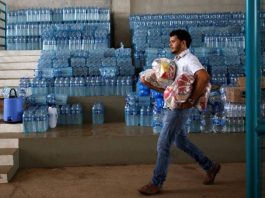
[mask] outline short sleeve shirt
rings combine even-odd
[[[194,75],[198,70],[205,69],[200,62],[197,57],[190,52],[188,48],[187,50],[186,50],[182,52],[177,56],[176,56],[174,60],[177,66],[177,73],[176,77],[177,77],[182,74],[185,73],[192,75]]]

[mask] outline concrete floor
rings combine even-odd
[[[45,169],[41,168],[36,169],[21,169],[9,184],[0,184],[0,198],[89,198],[131,198],[144,197],[138,193],[137,189],[148,182],[151,177],[154,165],[130,165],[126,166],[110,166],[72,167]],[[172,164],[169,169],[168,177],[161,194],[155,197],[176,198],[231,198],[241,198],[245,197],[245,163],[224,163],[214,185],[206,186],[202,184],[204,173],[196,164]]]

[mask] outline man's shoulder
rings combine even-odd
[[[188,53],[187,53],[186,57],[185,55],[186,60],[192,61],[199,62],[199,61],[198,57],[193,54],[190,52]]]
[[[187,54],[187,57],[192,58],[196,58],[198,57],[189,51]]]

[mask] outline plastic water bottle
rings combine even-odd
[[[76,120],[75,124],[81,125],[83,122],[83,113],[82,106],[80,104],[76,104],[75,107],[75,111],[77,119]]]
[[[140,110],[138,106],[137,105],[133,105],[135,106],[132,106],[131,114],[132,120],[132,126],[138,126],[140,123],[140,114],[139,110]]]
[[[121,80],[121,94],[122,96],[126,96],[126,79],[122,77]]]
[[[79,80],[79,85],[78,83],[79,87],[79,94],[77,95],[81,96],[85,96],[85,81],[83,77],[80,77]]]
[[[31,119],[30,121],[30,116],[29,111],[25,110],[27,111],[24,111],[23,116],[23,132],[26,133],[31,132],[30,128],[30,124],[29,126]]]
[[[95,96],[99,96],[102,95],[102,84],[101,77],[96,77],[95,82]]]
[[[147,126],[147,111],[145,106],[142,106],[140,109],[140,126]]]
[[[159,134],[161,132],[163,124],[162,121],[162,113],[161,109],[159,109],[155,108],[153,111],[153,119],[152,123],[153,131],[154,134]]]
[[[114,96],[115,94],[116,96],[116,81],[117,81],[115,77],[113,78],[111,78],[110,81],[109,89],[110,91],[110,95]]]
[[[103,124],[104,122],[104,107],[102,103],[95,103],[92,108],[92,124]]]
[[[122,95],[122,91],[121,88],[122,90],[121,85],[121,79],[122,78],[118,77],[116,83],[116,95],[118,96]]]
[[[68,125],[72,123],[71,110],[71,109],[70,105],[65,105],[65,124],[67,124]]]
[[[152,107],[151,106],[147,106],[146,113],[147,117],[146,122],[146,126],[152,126],[152,118],[153,114]]]
[[[41,119],[41,125],[40,132],[44,132],[48,130],[48,114],[46,109],[42,109],[44,110],[41,110],[40,121]]]
[[[125,93],[126,95],[131,92],[132,92],[132,80],[131,76],[128,76],[126,79],[126,84]]]
[[[37,110],[36,110],[35,114],[36,128],[36,132],[42,132],[41,128],[42,126],[42,120],[40,119],[42,119],[41,115],[41,111],[39,109]]]
[[[124,112],[125,118],[124,116],[126,126],[129,126],[129,111],[130,105],[127,103],[126,103],[124,108]]]
[[[63,92],[62,93],[66,95],[70,95],[70,81],[68,77],[66,77],[65,79],[64,77],[63,86]]]
[[[60,118],[60,123],[61,125],[65,125],[66,123],[66,118],[65,109],[65,105],[62,105],[60,109],[59,120]]]
[[[90,82],[91,87],[90,92],[91,90],[91,96],[95,96],[96,93],[94,92],[96,92],[95,87],[96,84],[95,79],[96,81],[95,77],[91,77]]]

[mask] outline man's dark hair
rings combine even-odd
[[[176,30],[172,30],[174,31],[170,32],[170,37],[175,36],[177,36],[178,39],[182,41],[185,40],[186,42],[187,47],[188,49],[192,41],[191,37],[188,31],[187,31],[183,29],[178,29]]]

